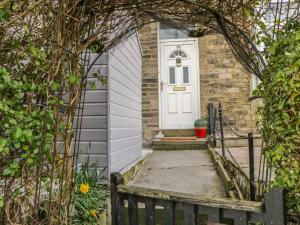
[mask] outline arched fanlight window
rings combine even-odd
[[[183,51],[179,49],[178,49],[174,51],[170,54],[169,58],[172,59],[174,59],[178,57],[185,58],[187,58],[187,54]]]

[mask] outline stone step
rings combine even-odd
[[[195,134],[194,129],[179,129],[173,130],[169,129],[171,130],[162,130],[162,134],[163,133],[165,137],[187,137],[194,136]]]
[[[167,138],[155,139],[152,142],[152,149],[155,150],[204,150],[208,148],[207,145],[207,139],[199,139],[195,137],[165,137]]]

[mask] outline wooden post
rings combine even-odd
[[[202,206],[198,205],[198,214],[206,214],[208,216],[208,220],[209,222],[220,223],[221,221],[222,209],[218,208],[214,208],[206,206]]]
[[[145,221],[146,219],[146,225],[153,225],[157,224],[155,222],[155,203],[154,199],[150,198],[146,198],[145,201],[145,210],[146,216]]]
[[[112,225],[123,225],[125,224],[124,217],[124,201],[121,195],[117,191],[117,186],[120,184],[124,184],[124,180],[121,174],[117,173],[112,173],[110,183],[111,181],[111,211]]]
[[[134,195],[129,195],[128,200],[128,215],[129,225],[138,225],[138,203],[137,199],[138,197]]]
[[[164,219],[165,225],[175,225],[175,204],[171,201],[166,201],[164,204]]]
[[[197,210],[195,205],[191,204],[184,204],[184,210],[183,208],[184,214],[184,224],[187,225],[196,225],[197,223]]]
[[[265,216],[265,225],[283,225],[287,224],[286,209],[286,190],[281,188],[273,188],[273,189],[266,193],[265,200],[265,211],[266,209]]]
[[[235,210],[229,210],[231,209],[227,210],[229,209],[223,211],[223,217],[226,218],[230,218],[234,219],[234,225],[248,225],[249,220],[248,219],[248,213],[246,212]]]

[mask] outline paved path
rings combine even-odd
[[[202,194],[219,197],[225,197],[225,193],[223,185],[215,170],[208,153],[206,150],[185,150],[180,151],[155,151],[147,158],[141,169],[129,184],[136,186],[179,192],[195,194]]]

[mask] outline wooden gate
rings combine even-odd
[[[123,177],[118,172],[111,174],[111,183],[112,225],[125,225],[125,210],[128,210],[128,217],[129,225],[139,225],[138,204],[145,203],[145,222],[142,224],[151,225],[156,225],[155,212],[157,206],[163,207],[164,213],[164,225],[174,225],[178,223],[175,220],[175,209],[179,209],[183,211],[185,225],[196,225],[200,215],[206,214],[209,222],[220,223],[224,223],[224,219],[232,219],[235,225],[246,225],[250,222],[258,222],[267,225],[286,225],[285,200],[285,190],[276,188],[270,191],[266,194],[264,202],[258,202],[234,200],[223,198],[215,198],[207,196],[202,196],[190,194],[172,192],[124,185]]]

